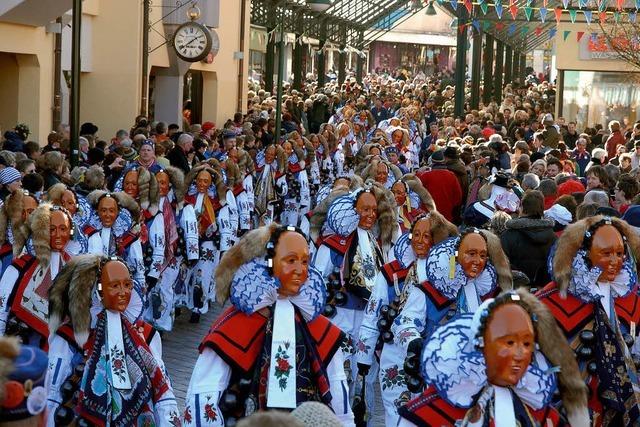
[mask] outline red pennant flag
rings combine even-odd
[[[465,6],[469,14],[473,13],[472,12],[473,7],[472,2],[471,0],[465,0],[464,2],[464,6]]]
[[[560,24],[561,18],[563,13],[563,9],[559,7],[558,7],[554,9],[554,11],[555,15],[557,24]]]
[[[539,26],[535,28],[534,32],[536,36],[537,36],[541,35],[542,31],[542,27]]]
[[[504,23],[500,22],[496,22],[498,23],[495,23],[495,29],[498,31],[500,31],[504,29]]]
[[[459,25],[458,28],[461,35],[464,32],[466,25],[462,24],[464,25]]]
[[[514,4],[512,3],[509,8],[511,14],[513,19],[515,20],[517,15],[518,9],[518,7]]]
[[[599,13],[599,18],[600,22],[605,23],[607,19],[607,12],[605,11],[603,11]]]
[[[577,41],[579,42],[584,35],[586,33],[582,32],[577,32]]]
[[[622,10],[623,8],[624,0],[617,0],[617,6],[618,10]]]

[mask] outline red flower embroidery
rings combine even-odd
[[[185,408],[184,417],[185,422],[190,424],[192,421],[192,417],[190,405]]]
[[[279,359],[278,362],[278,369],[282,371],[288,371],[290,367],[290,366],[289,362],[285,359]]]
[[[391,380],[393,380],[398,375],[398,371],[396,367],[391,368],[387,369],[387,377]]]
[[[211,404],[206,404],[204,407],[205,415],[205,419],[208,421],[216,421],[217,419],[217,414],[215,410]]]
[[[117,369],[121,369],[123,366],[122,360],[121,359],[118,359],[114,360],[114,367]]]

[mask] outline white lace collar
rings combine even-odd
[[[457,297],[460,290],[463,287],[470,281],[474,283],[478,295],[481,297],[494,290],[497,286],[497,273],[492,263],[488,260],[483,271],[474,279],[468,278],[465,274],[460,264],[456,261],[454,277],[450,278],[450,258],[455,255],[456,248],[460,237],[455,237],[443,241],[431,248],[427,261],[427,278],[429,282],[433,286],[446,297],[451,299]]]
[[[280,285],[279,280],[271,275],[264,259],[260,258],[255,258],[249,262],[243,265],[236,271],[232,280],[230,292],[230,300],[234,306],[244,313],[251,314],[275,303],[279,295],[277,291]],[[322,276],[319,271],[310,266],[307,281],[302,285],[298,294],[288,298],[293,304],[299,308],[307,321],[314,319],[323,311],[326,299],[326,290]]]
[[[586,250],[582,249],[577,252],[572,263],[572,274],[568,289],[568,293],[587,303],[594,302],[600,299],[602,295],[597,291],[598,279],[603,270],[596,266],[588,268]],[[611,294],[612,298],[619,298],[628,296],[637,282],[637,275],[629,256],[627,256],[619,273],[612,282],[607,282],[611,289]]]

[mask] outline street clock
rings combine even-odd
[[[211,51],[213,43],[211,33],[207,27],[197,22],[191,21],[180,25],[176,30],[173,37],[172,44],[177,56],[181,59],[188,62],[196,62],[205,59]]]

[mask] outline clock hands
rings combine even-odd
[[[183,48],[190,46],[194,41],[201,38],[202,37],[204,37],[204,35],[200,35],[193,37],[191,40],[184,45],[183,44]]]

